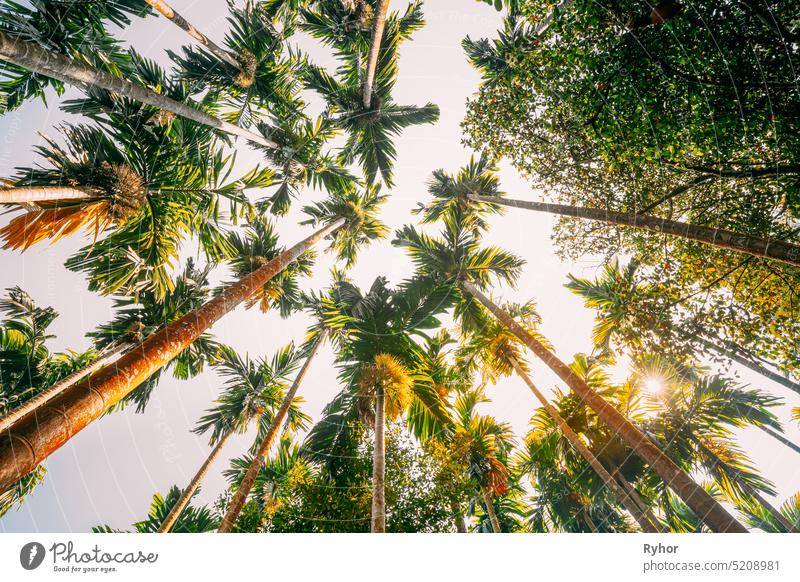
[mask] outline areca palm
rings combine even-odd
[[[35,43],[58,54],[65,55],[82,63],[103,69],[117,75],[127,68],[128,58],[118,41],[108,33],[107,25],[123,27],[129,25],[131,16],[144,16],[149,10],[143,0],[101,0],[90,2],[54,2],[46,0],[32,0],[24,4],[10,0],[3,0],[0,4],[0,31],[14,37]],[[60,95],[65,90],[62,81],[9,63],[0,72],[0,95],[7,111],[13,110],[31,98],[38,97],[45,100],[45,90],[50,86]]]
[[[102,89],[153,107],[172,115],[176,115],[234,136],[238,136],[265,147],[276,147],[275,143],[261,135],[218,118],[186,99],[181,101],[160,93],[154,88],[119,77],[123,74],[119,70],[116,75],[98,68],[84,64],[77,60],[55,53],[33,42],[22,40],[16,32],[9,33],[0,31],[0,58],[18,68],[30,71],[82,89],[91,88]]]
[[[468,228],[470,222],[465,220],[463,225],[453,213],[445,217],[444,241],[419,234],[412,226],[407,226],[398,233],[394,243],[407,248],[421,276],[434,278],[457,288],[462,300],[455,312],[468,332],[476,328],[474,322],[484,319],[478,310],[481,304],[517,337],[582,399],[627,443],[666,481],[684,501],[716,531],[742,532],[747,531],[726,510],[659,449],[637,428],[590,387],[549,349],[482,292],[494,277],[514,281],[521,267],[521,261],[514,256],[492,247],[481,249],[476,231]]]
[[[524,348],[519,339],[495,319],[487,321],[483,327],[470,335],[459,350],[459,356],[466,367],[479,369],[485,379],[495,382],[498,376],[507,376],[514,372],[524,381],[563,436],[575,450],[590,466],[618,501],[621,502],[646,532],[659,532],[659,523],[647,515],[636,493],[625,488],[609,471],[562,416],[554,405],[550,403],[532,380],[523,355]],[[541,320],[532,302],[524,305],[506,304],[503,308],[543,344],[549,347],[549,342],[535,330]]]
[[[285,37],[291,34],[291,28],[278,32],[272,24],[276,7],[261,3],[241,9],[229,2],[228,31],[225,37],[224,48],[203,42],[204,48],[184,47],[182,54],[170,53],[180,68],[179,74],[199,92],[211,91],[220,95],[226,109],[225,119],[240,126],[249,127],[265,112],[282,117],[295,115],[302,105],[298,98],[299,84],[295,76],[292,61],[282,55]]]
[[[439,107],[429,103],[422,107],[397,105],[393,100],[392,94],[397,74],[397,46],[422,24],[421,4],[413,4],[402,18],[394,17],[389,19],[385,36],[380,36],[381,54],[374,86],[369,89],[371,99],[365,100],[367,80],[362,81],[360,56],[357,50],[358,43],[339,45],[340,57],[344,60],[334,76],[319,67],[306,62],[302,69],[302,75],[308,87],[320,93],[325,99],[328,106],[327,113],[333,124],[346,130],[348,137],[340,156],[342,163],[348,164],[359,161],[369,183],[375,182],[378,172],[388,186],[392,186],[392,165],[397,154],[392,138],[408,127],[425,123],[433,123],[438,119]],[[321,35],[326,33],[325,29],[313,29]],[[376,15],[375,22],[384,20],[380,15]],[[381,0],[380,4],[389,4]]]
[[[633,260],[623,267],[616,261],[604,265],[601,273],[593,280],[570,276],[566,287],[583,298],[587,306],[597,311],[593,339],[602,356],[613,356],[615,342],[635,352],[662,351],[675,351],[680,342],[686,342],[716,357],[728,359],[742,365],[800,394],[800,385],[782,374],[768,368],[768,362],[760,361],[749,356],[743,348],[718,336],[704,326],[693,324],[690,320],[688,330],[680,322],[674,321],[674,308],[662,300],[659,289],[645,285],[637,277],[638,262]]]
[[[701,376],[693,374],[688,377],[670,374],[663,394],[656,398],[661,410],[660,414],[655,418],[650,429],[673,456],[692,459],[714,477],[725,495],[735,501],[749,497],[771,514],[788,531],[794,531],[794,526],[774,507],[761,494],[775,494],[771,484],[754,470],[745,454],[731,440],[731,428],[752,425],[777,425],[777,420],[769,408],[777,404],[776,399],[756,390],[746,390],[719,376]]]
[[[425,439],[444,429],[450,420],[443,399],[423,364],[423,348],[414,338],[425,330],[440,326],[436,315],[442,311],[442,295],[428,293],[428,288],[415,281],[407,282],[395,291],[389,288],[385,279],[378,277],[366,294],[349,282],[341,281],[332,291],[332,300],[327,306],[326,320],[333,330],[340,329],[346,338],[337,356],[343,390],[326,408],[322,419],[310,433],[303,447],[311,457],[327,463],[334,461],[330,456],[340,443],[348,441],[360,418],[364,426],[372,429],[374,433],[371,532],[385,532],[386,516],[383,483],[385,452],[385,422],[406,413],[409,427],[419,438]]]
[[[222,348],[215,365],[220,374],[228,378],[226,389],[215,404],[200,420],[194,432],[201,434],[211,431],[209,442],[214,447],[159,528],[160,533],[169,532],[178,520],[180,515],[197,491],[203,479],[233,433],[245,433],[253,419],[257,419],[260,433],[267,431],[275,416],[275,410],[284,399],[286,377],[297,367],[298,357],[292,345],[279,350],[269,361],[264,359],[255,361],[242,357],[229,347]],[[295,404],[288,413],[289,425],[296,427],[305,418]]]
[[[137,387],[174,358],[224,315],[256,293],[267,283],[321,240],[330,237],[339,258],[348,262],[355,261],[354,253],[361,246],[383,235],[386,227],[374,216],[383,199],[372,191],[360,192],[354,189],[334,193],[325,201],[309,207],[310,221],[321,226],[317,231],[227,288],[217,296],[145,339],[136,349],[120,358],[112,369],[101,370],[91,378],[91,396],[87,394],[85,379],[44,406],[34,423],[27,417],[3,435],[0,447],[0,491],[7,488],[70,438]],[[24,456],[19,453],[19,440],[33,438],[38,444]]]
[[[457,397],[454,404],[454,428],[450,444],[453,454],[465,464],[469,477],[479,490],[494,533],[501,533],[502,529],[494,508],[493,497],[502,496],[509,490],[507,459],[513,445],[513,435],[508,424],[497,421],[494,417],[478,414],[476,408],[478,404],[489,401],[481,391],[473,390],[462,394]]]

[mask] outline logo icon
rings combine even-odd
[[[23,568],[27,570],[33,570],[40,566],[44,559],[46,552],[44,546],[37,542],[29,542],[23,546],[20,552],[20,562]]]

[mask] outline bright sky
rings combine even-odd
[[[164,375],[145,413],[136,415],[132,408],[94,422],[48,459],[46,480],[18,510],[12,510],[0,522],[0,532],[43,532],[86,531],[98,523],[128,529],[132,522],[145,518],[154,492],[165,493],[171,485],[185,486],[209,452],[207,439],[189,432],[222,389],[222,380],[211,370],[187,382]],[[437,103],[442,111],[438,125],[411,128],[397,142],[396,184],[381,216],[392,230],[417,220],[409,211],[427,198],[426,181],[437,167],[453,172],[466,163],[471,153],[461,146],[460,123],[464,115],[466,99],[478,88],[479,76],[468,64],[459,44],[464,36],[493,37],[501,17],[490,5],[467,0],[434,0],[425,5],[426,26],[402,47],[396,101],[402,104]],[[554,255],[550,237],[553,221],[546,215],[514,210],[494,219],[486,241],[523,256],[527,262],[517,289],[497,289],[494,297],[523,302],[534,298],[544,319],[541,331],[551,340],[561,358],[570,362],[573,353],[590,351],[593,315],[564,285],[568,273],[592,277],[597,263],[564,264]],[[83,276],[65,270],[63,261],[86,242],[76,236],[49,247],[43,243],[23,254],[0,250],[0,290],[19,284],[42,306],[54,306],[61,315],[52,327],[51,350],[84,349],[90,346],[84,334],[112,317],[111,300],[88,292]],[[268,356],[288,341],[301,342],[308,320],[303,314],[282,321],[277,315],[239,308],[211,329],[216,338],[254,357]],[[42,142],[39,133],[54,135],[53,127],[64,120],[77,123],[85,120],[59,112],[54,95],[49,109],[34,102],[0,119],[0,176],[12,175],[14,167],[37,162],[32,147]],[[743,432],[741,443],[763,474],[777,484],[779,502],[800,489],[800,464],[795,454],[753,428]],[[521,380],[512,377],[487,390],[493,401],[482,410],[512,424],[518,436],[524,434],[536,404]],[[350,276],[364,289],[381,274],[395,283],[412,274],[412,266],[403,252],[384,241],[364,251]],[[189,43],[183,32],[161,17],[137,21],[121,34],[142,54],[165,63],[164,49]],[[300,392],[313,419],[338,390],[332,352],[328,347],[319,353]],[[171,5],[214,40],[222,41],[224,30],[224,0],[171,0]],[[251,433],[230,440],[221,459],[207,477],[198,498],[201,503],[212,503],[226,487],[221,474],[229,458],[241,455],[255,436]],[[800,405],[800,398],[790,391],[744,370],[741,378],[786,399],[788,405],[778,412],[789,438],[800,443],[800,430],[789,422],[788,407]],[[289,214],[276,222],[284,245],[290,245],[310,233],[309,227],[298,226],[301,204],[323,195],[307,191]],[[502,164],[502,188],[512,197],[534,199],[539,197],[507,164]],[[313,277],[303,282],[306,289],[319,289],[327,284],[331,257],[322,254]],[[542,389],[557,385],[557,379],[541,364],[532,361],[533,378]],[[317,63],[332,68],[335,63],[328,52],[302,43]],[[243,167],[259,158],[243,144],[238,150]],[[407,0],[392,0],[391,8],[404,11]],[[226,269],[217,269],[214,282],[226,277]]]

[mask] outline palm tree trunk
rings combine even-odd
[[[762,431],[769,435],[794,451],[800,454],[800,447],[796,444],[789,440],[779,433],[764,425],[757,425]]]
[[[81,88],[98,87],[175,114],[193,121],[248,140],[269,148],[278,149],[278,144],[262,136],[210,115],[198,109],[106,72],[74,61],[64,56],[50,52],[35,44],[17,39],[0,32],[0,58],[37,73],[54,78]]]
[[[553,419],[563,435],[587,462],[626,509],[630,513],[645,532],[652,533],[657,533],[661,531],[656,524],[651,523],[637,504],[612,476],[589,449],[581,439],[535,385],[527,373],[513,356],[506,355],[517,374],[523,379],[538,400]]]
[[[589,528],[592,533],[600,533],[600,532],[590,515],[588,508],[584,505],[582,508],[581,513],[584,521]]]
[[[389,5],[389,0],[378,0],[374,15],[370,50],[367,57],[366,72],[363,85],[363,106],[368,109],[371,107],[374,82],[382,41],[384,27]]]
[[[549,203],[508,199],[498,197],[468,194],[470,200],[548,213],[633,227],[683,238],[722,248],[726,248],[757,257],[770,259],[796,266],[800,265],[800,246],[780,240],[772,240],[735,232],[729,230],[690,224],[648,215]]]
[[[751,360],[740,353],[734,348],[726,349],[702,337],[698,336],[698,340],[703,347],[748,368],[753,371],[766,378],[784,386],[800,394],[800,384],[793,382],[777,372],[770,370],[760,363]]]
[[[649,522],[655,527],[657,532],[663,533],[663,530],[658,519],[647,505],[633,486],[621,473],[618,468],[614,468],[612,474],[615,479],[628,494],[633,501],[634,501],[644,514]]]
[[[319,348],[324,341],[327,331],[323,328],[312,347],[302,367],[295,378],[289,390],[286,394],[280,408],[273,417],[271,423],[246,471],[244,476],[226,511],[217,533],[227,533],[231,531],[238,517],[255,482],[280,426],[287,415],[290,406]]]
[[[73,372],[13,410],[0,419],[0,433],[6,430],[23,417],[42,406],[86,376],[91,374],[113,359],[119,354],[132,346],[127,342],[122,342],[111,349],[100,354],[94,361],[80,369]]]
[[[179,14],[166,3],[161,0],[144,0],[153,8],[186,32],[193,38],[208,48],[211,53],[221,60],[238,69],[240,66],[235,56],[209,39],[188,21],[184,17]]]
[[[703,455],[710,460],[712,464],[719,467],[733,481],[744,491],[753,497],[759,505],[760,505],[790,533],[800,533],[800,530],[790,521],[776,508],[763,497],[760,492],[742,478],[740,472],[723,461],[701,441],[692,435],[691,439],[698,447]]]
[[[183,491],[181,496],[172,509],[159,528],[157,533],[169,533],[175,525],[183,511],[189,503],[213,464],[216,460],[229,439],[235,432],[233,428],[229,428],[220,438],[195,475],[189,484]]]
[[[257,291],[318,242],[345,224],[345,219],[341,218],[319,230],[227,288],[220,294],[193,311],[151,335],[117,360],[115,366],[109,366],[70,388],[33,413],[26,416],[13,428],[0,436],[0,492],[4,491],[80,431],[169,362],[222,317]]]
[[[696,483],[636,427],[618,411],[587,385],[587,383],[514,320],[510,315],[489,299],[468,281],[461,281],[462,288],[479,301],[504,325],[513,333],[540,359],[567,384],[570,389],[583,401],[658,474],[713,532],[739,532],[744,533],[748,530],[728,513],[725,508]]]
[[[385,396],[383,387],[377,386],[376,391],[373,462],[371,521],[371,533],[385,533],[385,491],[384,487],[385,465]]]
[[[456,529],[457,533],[467,533],[467,531],[463,513],[462,514],[461,508],[459,503],[454,500],[451,504],[451,510],[453,514]]]
[[[82,200],[92,198],[87,192],[79,188],[69,187],[56,187],[42,186],[40,187],[16,187],[0,189],[0,204],[15,204],[19,205],[28,204],[33,204],[41,202],[52,202],[70,200]]]
[[[501,533],[501,528],[493,506],[491,495],[487,487],[481,486],[481,491],[488,516],[494,533]]]

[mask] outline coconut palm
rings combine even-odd
[[[377,278],[367,293],[363,293],[348,281],[340,281],[332,291],[332,300],[327,307],[326,320],[333,329],[342,329],[347,342],[342,342],[337,358],[343,390],[325,409],[322,420],[311,430],[303,448],[311,458],[327,464],[338,462],[331,455],[340,443],[347,441],[361,419],[361,426],[372,430],[374,435],[371,530],[376,533],[386,531],[386,513],[383,481],[385,457],[385,423],[406,413],[409,427],[418,438],[425,439],[443,430],[449,423],[449,416],[442,396],[422,365],[424,347],[413,338],[427,329],[436,329],[440,324],[435,315],[443,311],[442,294],[428,293],[428,287],[411,280],[392,291],[384,278]]]
[[[641,500],[636,493],[628,489],[613,476],[534,383],[523,355],[524,348],[517,337],[496,320],[487,320],[485,325],[465,339],[459,353],[462,364],[470,368],[477,368],[485,379],[494,383],[499,376],[507,376],[514,372],[523,380],[568,442],[591,467],[603,483],[624,506],[646,532],[659,532],[659,524],[647,515],[641,504]],[[544,345],[550,347],[548,341],[536,331],[541,320],[533,304],[529,302],[524,305],[507,304],[502,307]]]
[[[112,369],[101,370],[92,377],[90,394],[84,389],[85,379],[45,405],[34,423],[24,420],[4,434],[0,443],[0,492],[4,490],[62,445],[83,428],[169,362],[227,313],[256,293],[267,283],[321,240],[330,237],[338,258],[349,263],[355,262],[355,252],[365,244],[384,235],[386,227],[374,216],[384,198],[373,191],[350,190],[333,193],[327,200],[308,207],[309,221],[321,227],[316,232],[226,289],[214,298],[148,337],[133,351],[120,358]],[[23,456],[14,443],[30,432],[37,435],[36,440],[40,445]]]
[[[519,273],[521,260],[495,247],[480,248],[480,240],[475,230],[468,227],[475,222],[466,219],[458,220],[454,213],[444,218],[445,228],[442,239],[437,239],[419,233],[411,226],[404,227],[396,236],[394,244],[405,247],[411,256],[419,275],[452,285],[458,289],[460,300],[454,312],[467,332],[477,328],[475,322],[486,321],[480,312],[476,313],[480,303],[569,386],[571,390],[598,414],[600,418],[634,450],[709,526],[716,531],[747,531],[725,509],[683,471],[636,427],[592,389],[545,345],[520,325],[505,311],[483,293],[494,277],[513,282]]]
[[[0,4],[0,31],[14,37],[37,44],[46,49],[119,76],[127,68],[128,58],[120,43],[108,34],[108,24],[124,28],[129,24],[131,16],[144,16],[149,10],[143,0],[98,0],[91,2],[55,2],[44,0],[31,0],[23,4],[10,0],[3,0]],[[59,80],[9,63],[0,70],[0,97],[8,111],[15,109],[31,98],[38,97],[45,101],[45,90],[51,86],[60,96],[64,91],[64,84]]]
[[[253,361],[246,356],[242,357],[230,347],[222,348],[215,366],[220,374],[228,378],[225,390],[216,403],[200,420],[194,432],[198,434],[211,433],[209,443],[213,448],[158,530],[162,533],[170,532],[180,515],[198,490],[202,481],[232,435],[245,432],[254,419],[259,425],[259,432],[265,432],[275,417],[275,410],[284,399],[286,377],[297,367],[298,357],[293,345],[281,349],[268,361],[264,359]],[[299,410],[296,402],[290,402],[287,424],[295,430],[306,418]]]
[[[104,89],[122,97],[126,97],[165,112],[221,131],[234,136],[241,137],[261,146],[275,148],[276,144],[261,135],[218,118],[186,99],[181,101],[162,94],[145,85],[122,78],[98,68],[84,64],[77,60],[55,53],[34,43],[22,39],[17,35],[0,31],[0,58],[17,67],[84,89],[91,88]]]
[[[413,4],[403,18],[391,17],[383,40],[382,53],[374,86],[370,80],[370,100],[365,100],[367,80],[362,83],[360,58],[352,45],[340,53],[344,62],[333,76],[320,67],[305,62],[301,73],[306,85],[324,97],[328,106],[327,115],[333,124],[346,130],[348,138],[341,152],[340,159],[343,164],[350,164],[358,159],[369,183],[375,182],[379,172],[383,180],[388,186],[392,186],[392,167],[396,154],[392,138],[408,127],[425,123],[434,123],[439,117],[439,107],[429,103],[422,107],[397,105],[392,98],[392,92],[397,76],[397,50],[400,43],[422,24],[421,5]],[[381,15],[376,15],[375,22],[382,21]]]

